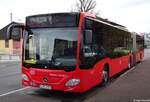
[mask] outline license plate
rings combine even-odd
[[[44,89],[48,89],[51,90],[53,88],[51,86],[45,85],[40,85],[40,88]]]

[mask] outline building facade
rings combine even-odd
[[[8,27],[12,24],[19,24],[21,23],[12,22],[0,30],[0,52],[1,56],[2,54],[6,55],[4,54],[9,55],[7,54],[12,55],[19,55],[21,51],[21,39],[22,35],[21,34],[17,35],[12,35],[10,39],[8,41],[6,37]]]

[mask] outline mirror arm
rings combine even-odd
[[[10,24],[12,25],[8,26],[6,33],[6,39],[9,40],[11,35],[10,32],[11,34],[11,30],[14,26],[15,27],[25,28],[25,25],[23,24]]]

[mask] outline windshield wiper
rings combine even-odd
[[[37,60],[36,64],[44,65],[48,66],[52,64],[52,61],[50,60]]]

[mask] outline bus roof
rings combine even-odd
[[[110,21],[107,19],[102,18],[97,16],[93,16],[92,14],[87,13],[83,12],[85,13],[81,13],[85,15],[85,17],[87,17],[96,21],[107,25],[113,27],[124,31],[129,32],[127,28],[124,26],[114,22]]]

